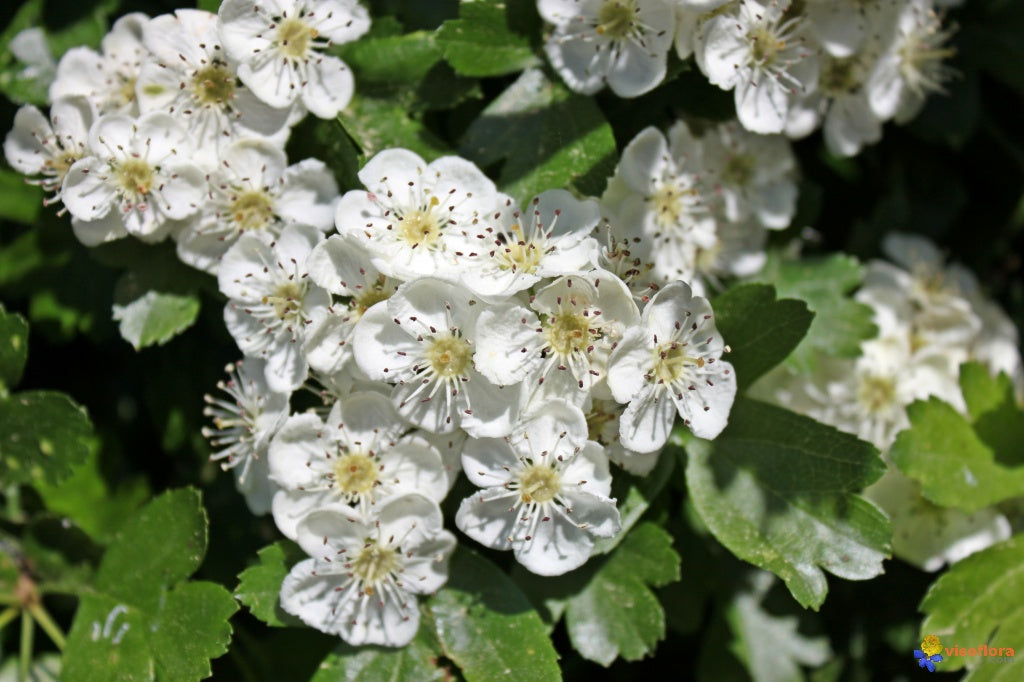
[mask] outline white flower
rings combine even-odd
[[[789,0],[780,1],[742,0],[731,8],[717,12],[702,27],[695,53],[698,65],[713,84],[725,90],[735,90],[735,101],[738,119],[743,126],[754,133],[782,133],[792,100],[813,89],[815,65],[802,36],[802,17],[788,14]]]
[[[87,240],[80,231],[79,238],[89,245],[128,234],[155,242],[166,236],[173,223],[190,217],[198,211],[205,182],[202,171],[189,160],[193,151],[192,142],[179,122],[167,114],[153,113],[133,119],[124,115],[109,115],[100,118],[91,129],[89,139],[90,154],[74,163],[65,178],[61,197],[69,212],[81,221],[89,221],[92,228]]]
[[[532,297],[528,308],[514,301],[490,306],[481,312],[478,319],[476,368],[492,382],[502,385],[525,383],[527,396],[543,384],[545,394],[559,396],[581,406],[592,388],[603,380],[608,355],[626,331],[639,322],[639,312],[626,285],[609,272],[595,270],[561,277],[545,287]]]
[[[398,289],[400,282],[378,272],[369,262],[369,256],[360,241],[350,235],[333,235],[315,247],[307,262],[311,280],[331,293],[344,297],[343,302],[336,302],[313,317],[307,332],[307,357],[313,370],[334,374],[347,367],[352,359],[352,338],[356,324],[367,310],[376,304],[386,300]]]
[[[11,38],[8,44],[8,49],[12,55],[26,66],[18,74],[19,78],[34,81],[42,88],[48,88],[55,77],[57,64],[46,38],[45,30],[38,27],[31,27],[20,31]]]
[[[585,411],[589,439],[602,445],[610,461],[632,474],[644,477],[651,472],[656,465],[661,453],[660,449],[649,453],[641,453],[624,447],[620,440],[620,418],[626,407],[611,400],[591,400]]]
[[[117,113],[137,115],[136,82],[143,63],[151,56],[143,41],[143,30],[150,17],[140,13],[130,13],[118,19],[102,40],[100,54],[87,47],[74,47],[67,51],[58,62],[56,78],[50,86],[49,97],[51,101],[67,96],[83,96],[90,100],[98,114]]]
[[[675,282],[661,289],[644,309],[640,326],[629,330],[610,357],[607,382],[617,402],[630,403],[620,419],[620,440],[624,447],[641,452],[652,452],[661,448],[669,436],[677,411],[687,427],[698,437],[712,439],[725,428],[736,391],[736,382],[732,366],[720,358],[725,346],[715,326],[711,307],[706,299],[692,295],[689,286],[682,282]]]
[[[385,396],[371,392],[357,392],[335,403],[324,421],[312,412],[291,416],[278,431],[269,448],[270,476],[280,487],[273,500],[274,519],[283,534],[294,540],[298,523],[311,511],[332,504],[347,504],[357,507],[363,515],[370,513],[372,506],[403,492],[420,492],[436,502],[443,500],[449,487],[448,475],[437,450],[419,436],[401,436],[408,428]]]
[[[318,630],[339,635],[351,645],[374,644],[397,647],[407,645],[419,629],[419,609],[415,595],[433,593],[447,581],[448,561],[456,543],[455,537],[443,529],[441,512],[435,503],[422,495],[409,494],[390,499],[379,506],[373,516],[365,518],[349,508],[332,508],[315,511],[300,523],[297,530],[297,542],[311,558],[296,564],[283,582],[280,595],[281,607]]]
[[[314,311],[330,304],[330,298],[327,292],[309,282],[305,264],[309,254],[322,235],[316,228],[296,223],[285,228],[275,242],[268,243],[256,234],[244,234],[224,256],[218,274],[219,289],[229,298],[224,314],[226,326],[245,356],[266,358],[266,381],[272,389],[283,392],[297,389],[307,379],[308,365],[304,349],[305,329]]]
[[[783,229],[788,227],[795,213],[797,194],[796,176],[797,164],[790,143],[782,136],[752,134],[733,122],[718,125],[701,138],[703,149],[703,166],[708,169],[717,194],[722,199],[724,216],[735,224],[753,215],[761,225],[769,229]]]
[[[920,111],[928,94],[932,92],[944,92],[944,84],[955,72],[943,62],[953,55],[954,50],[947,46],[953,30],[943,28],[939,17],[927,0],[907,0],[893,23],[895,29],[889,42],[867,80],[866,87],[871,108],[879,117],[886,119],[893,117],[900,123],[909,121]]]
[[[151,20],[143,30],[144,43],[153,52],[153,60],[142,65],[136,88],[140,111],[144,112],[161,110],[174,115],[184,122],[195,140],[200,159],[207,165],[215,165],[224,146],[241,137],[264,137],[283,147],[289,132],[290,107],[273,109],[254,96],[248,88],[239,86],[234,67],[229,63],[219,40],[217,15],[200,10],[180,9],[173,15],[161,15]]]
[[[427,276],[458,281],[459,254],[467,255],[484,228],[481,223],[499,208],[498,194],[494,185],[475,165],[459,157],[442,157],[428,164],[413,152],[403,149],[388,149],[377,154],[359,171],[358,176],[368,191],[354,190],[345,194],[337,206],[336,225],[339,233],[360,237],[371,256],[371,264],[384,274],[402,279]]]
[[[619,531],[621,523],[614,499],[609,498],[611,483],[607,460],[600,445],[587,439],[587,426],[581,411],[565,401],[552,400],[531,417],[521,422],[510,436],[504,439],[470,440],[463,453],[463,466],[469,480],[484,489],[463,500],[456,515],[456,525],[472,539],[494,549],[514,551],[516,560],[529,570],[540,575],[559,575],[579,567],[589,558],[596,537],[611,537]]]
[[[939,507],[931,503],[922,496],[919,485],[891,467],[882,478],[864,491],[865,495],[884,509],[891,519],[893,530],[892,546],[894,555],[926,571],[938,571],[946,563],[951,564],[1010,537],[1012,531],[1008,519],[994,509],[982,509],[972,513],[967,513],[957,509]]]
[[[353,77],[349,69],[340,59],[324,52],[332,45],[353,41],[369,30],[370,20],[367,11],[354,0],[224,0],[219,9],[221,39],[228,56],[238,63],[238,76],[257,97],[272,107],[286,107],[300,100],[310,112],[321,118],[332,118],[349,103],[354,91]]]
[[[476,306],[481,304],[460,287],[434,279],[425,278],[406,282],[389,299],[370,308],[357,323],[353,338],[355,359],[358,366],[371,380],[397,383],[393,390],[392,398],[402,416],[414,424],[434,433],[448,433],[460,426],[473,436],[501,436],[510,432],[519,402],[519,391],[513,387],[501,388],[491,383],[474,368],[473,356],[476,345]]]
[[[223,470],[233,470],[237,488],[244,494],[249,510],[258,515],[270,512],[272,499],[277,487],[269,478],[268,451],[270,440],[288,416],[290,394],[273,391],[264,380],[264,361],[257,359],[247,359],[228,366],[229,380],[218,382],[217,388],[229,396],[231,400],[207,395],[204,415],[213,418],[214,428],[203,427],[202,434],[217,451],[211,455],[211,460],[220,462]]]
[[[494,214],[495,227],[483,227],[475,258],[468,258],[461,280],[480,296],[508,296],[527,289],[543,279],[581,270],[591,266],[597,247],[596,242],[588,236],[600,219],[597,203],[592,200],[577,200],[566,190],[549,190],[534,198],[529,209],[523,212],[512,199],[507,199],[503,209]]]
[[[29,181],[40,186],[47,192],[55,194],[53,198],[45,200],[47,204],[60,201],[62,185],[69,169],[77,161],[87,154],[89,130],[93,122],[94,112],[87,99],[79,97],[65,97],[52,103],[49,119],[32,105],[22,106],[15,115],[14,126],[4,140],[4,153],[9,164],[18,172],[30,176],[42,176]]]
[[[808,31],[822,46],[828,54],[840,58],[848,57],[859,51],[872,34],[876,34],[885,30],[885,23],[894,19],[891,8],[906,0],[860,0],[856,2],[837,2],[833,0],[807,0],[804,10],[807,18]]]
[[[698,172],[701,168],[701,148],[681,122],[672,128],[669,141],[654,127],[645,128],[624,149],[621,159],[602,199],[602,208],[609,215],[613,228],[638,225],[654,266],[653,279],[661,284],[678,279],[693,280],[697,272],[697,261],[702,251],[713,248],[717,245],[716,224],[701,196]]]
[[[585,94],[594,94],[606,84],[620,97],[636,97],[656,87],[665,78],[667,54],[674,37],[674,10],[669,0],[537,0],[537,8],[541,16],[555,28],[545,44],[545,49],[552,64],[572,90]]]
[[[179,258],[192,266],[216,274],[221,257],[243,233],[258,233],[268,240],[276,238],[287,224],[304,223],[325,232],[331,228],[338,195],[337,185],[332,174],[321,161],[310,158],[289,166],[284,152],[271,142],[261,139],[244,139],[232,143],[222,151],[218,167],[207,176],[206,195],[199,218],[177,235]]]

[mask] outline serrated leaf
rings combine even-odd
[[[509,27],[505,2],[498,0],[479,0],[471,3],[461,3],[459,9],[460,19],[446,21],[437,31],[437,40],[443,51],[446,60],[460,75],[478,77],[498,76],[513,73],[538,64],[540,60],[533,52],[527,37],[513,32]]]
[[[607,666],[620,656],[627,661],[637,660],[651,653],[656,645],[665,635],[665,616],[661,605],[649,586],[659,587],[679,579],[679,557],[672,547],[672,536],[653,523],[643,523],[634,528],[604,563],[600,565],[583,588],[568,601],[565,614],[567,629],[574,648],[585,658]]]
[[[639,520],[667,483],[674,469],[679,450],[678,446],[670,444],[664,448],[654,469],[645,476],[634,476],[624,472],[616,472],[613,482],[611,497],[617,500],[621,521],[621,531],[613,537],[598,539],[595,543],[593,554],[603,554],[612,551],[627,535],[629,531]]]
[[[207,522],[198,491],[183,488],[160,495],[129,519],[116,535],[100,563],[93,592],[82,596],[64,653],[64,672],[68,680],[194,680],[210,675],[209,659],[224,654],[232,631],[228,620],[239,607],[228,591],[215,583],[185,580],[197,569],[205,553],[207,541]]]
[[[523,202],[548,189],[572,187],[582,194],[597,195],[603,191],[608,177],[612,174],[618,155],[612,130],[593,99],[573,94],[560,83],[550,81],[541,70],[527,69],[519,78],[489,104],[467,130],[459,143],[460,154],[484,167],[503,160],[498,182],[500,189]]]
[[[985,413],[997,409],[1008,399],[1013,401],[1013,387],[1012,382],[1006,374],[992,375],[985,366],[978,362],[969,362],[961,365],[959,372],[959,383],[968,411],[968,415],[972,421],[977,419]]]
[[[406,85],[420,81],[441,58],[441,48],[437,45],[432,33],[421,31],[400,35],[377,37],[367,37],[341,46],[337,53],[353,71],[362,90],[365,84]]]
[[[156,344],[161,345],[190,327],[195,321],[199,313],[200,303],[197,296],[173,294],[148,291],[139,298],[124,306],[113,304],[113,319],[119,322],[120,335],[137,350]]]
[[[926,401],[917,401],[908,406],[907,411],[911,426],[898,434],[889,452],[893,462],[908,476],[921,483],[923,496],[939,506],[959,508],[970,513],[1007,499],[1024,495],[1024,467],[1006,467],[997,462],[993,449],[980,439],[971,424],[951,406],[933,396]]]
[[[345,110],[339,113],[338,119],[367,158],[387,148],[400,147],[414,151],[428,162],[451,152],[447,145],[429,130],[419,119],[412,116],[404,106],[388,99],[380,99],[357,95]]]
[[[763,604],[764,598],[774,579],[769,573],[757,572],[752,577],[752,583],[749,589],[737,593],[725,612],[725,617],[734,637],[730,648],[745,665],[754,682],[802,682],[805,678],[801,666],[814,667],[823,665],[831,655],[828,638],[823,636],[809,637],[800,633],[797,615],[776,615],[766,610]]]
[[[24,391],[0,401],[0,480],[11,483],[41,480],[56,484],[70,475],[74,466],[87,458],[89,451],[89,440],[92,436],[92,426],[83,409],[64,394],[51,391]]]
[[[845,254],[835,254],[822,258],[785,260],[776,253],[772,253],[758,279],[772,284],[780,298],[793,298],[803,300],[814,315],[805,337],[786,360],[790,365],[803,371],[812,371],[818,353],[836,357],[854,357],[859,355],[861,342],[875,336],[877,332],[871,308],[850,298],[849,293],[861,284],[864,269],[856,259]]]
[[[561,676],[557,662],[558,657],[540,617],[516,585],[493,564],[470,550],[459,547],[451,558],[449,583],[427,602],[436,625],[437,635],[446,656],[457,664],[468,682],[500,679],[559,680]]]
[[[741,387],[749,386],[759,377],[786,358],[805,336],[814,316],[803,301],[792,299],[776,300],[776,292],[771,285],[745,284],[730,288],[712,301],[717,328],[732,351],[726,358],[734,366],[737,381]]]
[[[955,564],[930,587],[919,608],[927,615],[921,627],[921,636],[937,635],[944,646],[975,647],[984,644],[990,647],[1012,647],[1017,652],[1024,651],[1024,535],[1017,536],[970,556]],[[966,667],[975,669],[965,679],[974,682],[981,680],[1019,680],[1018,663],[985,664],[985,657],[950,656],[944,649],[940,671],[954,671]]]
[[[28,339],[28,324],[22,316],[15,313],[6,313],[0,305],[0,399],[4,396],[7,391],[17,385],[20,380],[27,359]]]
[[[687,486],[696,510],[715,537],[738,557],[780,576],[800,604],[818,609],[828,592],[824,571],[849,579],[867,579],[882,573],[882,562],[890,553],[891,528],[887,517],[876,507],[855,493],[879,478],[886,468],[875,447],[852,436],[786,410],[741,397],[735,401],[726,429],[714,442],[694,439],[688,444]]]
[[[438,664],[440,653],[436,637],[430,630],[433,624],[425,618],[416,637],[406,646],[398,649],[374,646],[353,647],[343,644],[325,658],[310,682],[356,682],[360,680],[392,680],[398,682],[427,682],[451,679],[451,674],[445,667]]]
[[[282,583],[293,565],[306,556],[293,542],[279,541],[260,550],[258,554],[258,563],[244,570],[238,577],[240,582],[235,591],[235,597],[248,608],[253,615],[270,626],[279,627],[294,626],[303,627],[301,620],[287,613],[280,607],[279,598]]]
[[[969,362],[960,367],[960,385],[976,434],[992,451],[997,462],[1009,466],[1018,466],[1024,464],[1024,449],[1020,448],[1024,440],[1024,414],[1018,405],[1012,380],[1004,372],[993,376],[984,365],[977,362]]]

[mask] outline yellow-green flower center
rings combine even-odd
[[[894,403],[896,396],[895,384],[891,378],[879,376],[866,376],[861,379],[858,391],[858,400],[871,412],[877,412],[887,409]]]
[[[372,596],[374,592],[373,586],[379,583],[400,567],[399,553],[393,548],[383,546],[372,540],[367,540],[365,546],[359,550],[358,554],[351,563],[351,570],[355,577],[363,581],[364,585],[363,592],[368,596]]]
[[[151,191],[154,180],[154,174],[152,166],[145,160],[134,158],[130,158],[120,163],[115,172],[116,185],[126,194],[145,196]]]
[[[858,63],[855,57],[842,59],[830,58],[823,65],[819,82],[819,87],[827,94],[835,96],[854,91],[861,86]]]
[[[300,19],[289,17],[279,23],[277,36],[281,51],[288,57],[298,59],[305,57],[313,40],[318,36],[317,30]]]
[[[759,64],[770,64],[775,60],[776,56],[786,48],[786,42],[777,36],[765,25],[757,25],[747,32],[747,38],[751,43],[751,52],[753,60]]]
[[[652,209],[655,215],[655,219],[660,226],[667,227],[678,225],[687,210],[687,199],[695,195],[695,191],[691,189],[682,189],[671,183],[664,183],[659,186],[649,200],[652,205]]]
[[[633,27],[636,14],[636,9],[632,0],[607,0],[598,12],[598,23],[595,29],[597,33],[613,40],[619,40],[628,36]]]
[[[199,70],[193,78],[193,91],[196,98],[202,105],[219,105],[230,100],[234,94],[236,85],[234,76],[225,65],[216,62]]]
[[[238,194],[230,204],[229,214],[239,231],[260,229],[266,227],[274,216],[273,203],[268,195],[260,190],[248,190]]]
[[[688,352],[688,347],[675,342],[670,342],[659,345],[656,351],[657,355],[653,374],[654,378],[667,384],[686,378],[692,368],[702,368],[705,364],[705,360],[701,357],[691,356]]]
[[[136,77],[131,77],[129,78],[122,78],[120,88],[118,92],[121,104],[127,105],[135,101],[136,97]]]
[[[373,459],[368,455],[361,453],[350,453],[341,457],[336,461],[334,469],[336,483],[340,492],[348,494],[364,494],[370,491],[376,485],[378,478],[378,469]]]
[[[534,243],[523,238],[521,227],[517,224],[512,226],[512,233],[514,240],[510,240],[502,246],[498,254],[498,264],[501,269],[529,273],[534,271],[542,261],[543,252]]]
[[[549,318],[544,333],[548,344],[553,351],[561,356],[567,356],[577,350],[586,349],[590,344],[591,336],[589,319],[580,313],[572,311],[563,311]]]
[[[736,187],[743,187],[752,179],[754,171],[756,167],[756,160],[754,156],[747,154],[737,154],[729,157],[722,171],[722,179],[727,184]]]
[[[362,289],[353,297],[349,305],[354,314],[355,319],[359,319],[368,309],[377,303],[389,299],[394,290],[393,287],[388,288],[387,281],[387,277],[383,275],[379,275],[373,284]]]
[[[519,475],[519,491],[522,502],[527,503],[545,503],[551,501],[561,491],[561,482],[559,473],[549,466],[542,464],[526,466]]]
[[[440,203],[437,197],[431,197],[428,210],[413,209],[400,217],[399,233],[403,240],[412,247],[429,247],[436,243],[441,237],[441,221],[433,215],[432,209]]]
[[[449,336],[434,340],[426,355],[432,369],[439,375],[445,378],[450,378],[464,375],[471,361],[472,350],[467,341],[459,337]]]
[[[305,286],[289,281],[278,286],[272,296],[264,297],[262,302],[265,304],[271,304],[277,317],[283,320],[290,317],[294,317],[298,315],[300,311],[302,297],[305,292]]]

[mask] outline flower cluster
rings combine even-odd
[[[938,247],[921,237],[892,232],[882,246],[895,264],[882,260],[871,261],[856,299],[872,308],[879,335],[862,343],[860,357],[852,359],[822,359],[811,377],[778,371],[762,380],[755,389],[760,395],[870,441],[886,454],[899,432],[910,425],[905,408],[914,401],[935,395],[965,414],[966,407],[958,380],[960,364],[969,361],[981,362],[994,374],[1004,372],[1012,379],[1019,396],[1024,392],[1024,374],[1015,325],[996,304],[985,298],[974,275],[958,264],[946,265]],[[933,505],[922,497],[918,485],[891,465],[885,476],[865,491],[867,496],[888,511],[894,526],[894,553],[931,572],[1010,536],[1010,522],[995,510],[982,510],[972,514]]]
[[[464,534],[487,547],[510,551],[529,571],[559,575],[586,563],[598,539],[618,533],[622,523],[611,492],[611,462],[641,476],[651,470],[677,419],[699,437],[714,438],[725,428],[737,385],[700,278],[759,268],[764,229],[785,227],[793,214],[795,165],[785,140],[753,137],[735,125],[721,125],[697,140],[679,123],[673,130],[671,151],[657,130],[645,131],[628,149],[602,202],[554,188],[520,206],[466,159],[450,156],[428,162],[406,149],[387,149],[370,158],[357,175],[363,187],[340,195],[330,170],[313,158],[290,164],[283,147],[304,114],[333,117],[354,93],[351,74],[326,48],[367,31],[367,12],[352,0],[224,0],[218,14],[189,9],[153,18],[131,13],[117,21],[98,51],[75,47],[60,59],[52,85],[49,117],[30,105],[20,109],[4,150],[12,165],[41,184],[70,215],[76,236],[88,246],[130,236],[150,242],[172,239],[183,262],[216,276],[225,303],[224,323],[245,358],[230,366],[219,397],[207,396],[208,438],[222,467],[231,471],[253,514],[271,513],[282,534],[298,543],[310,557],[293,568],[281,587],[281,606],[310,625],[354,644],[405,645],[418,629],[417,597],[443,585],[456,537],[443,528],[441,505],[461,471],[480,489],[459,504],[454,523]],[[736,266],[730,254],[743,251],[748,265]]]
[[[552,27],[544,47],[552,64],[572,90],[592,95],[606,84],[620,97],[635,97],[653,89],[665,78],[668,53],[673,46],[682,60],[693,56],[700,71],[717,87],[734,92],[738,120],[745,129],[760,134],[781,133],[799,139],[821,126],[830,151],[847,157],[880,140],[883,123],[891,119],[904,123],[917,115],[929,93],[942,90],[952,71],[943,63],[953,52],[946,45],[952,32],[943,25],[934,0],[867,0],[859,3],[840,0],[632,0],[536,0],[540,14]]]

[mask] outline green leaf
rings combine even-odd
[[[149,497],[149,490],[144,478],[123,478],[118,481],[116,487],[107,481],[101,471],[99,457],[100,446],[98,440],[92,439],[89,445],[89,455],[85,461],[75,466],[68,478],[56,485],[40,481],[33,484],[49,510],[70,519],[96,541],[106,543],[127,518]]]
[[[126,305],[113,304],[113,319],[119,322],[120,335],[138,350],[155,344],[162,345],[194,324],[199,312],[200,302],[198,296],[189,294],[183,295],[148,291],[139,298]]]
[[[797,615],[775,615],[766,610],[763,601],[774,580],[770,573],[759,572],[752,574],[750,587],[736,595],[725,611],[725,617],[734,637],[730,647],[732,651],[745,665],[754,682],[801,682],[805,679],[801,666],[818,667],[826,663],[832,654],[827,636],[809,637],[798,632],[799,622]]]
[[[196,8],[213,13],[217,13],[221,4],[221,0],[197,0]]]
[[[968,362],[960,366],[959,381],[968,411],[968,415],[972,421],[978,420],[983,414],[1000,408],[1002,404],[1008,400],[1014,401],[1012,382],[1006,374],[1000,374],[993,376],[984,365],[978,362]]]
[[[0,400],[4,397],[9,389],[17,385],[20,380],[27,359],[28,339],[28,325],[23,317],[15,313],[6,313],[0,305]]]
[[[694,506],[713,535],[738,557],[780,576],[800,604],[818,609],[828,592],[823,570],[848,579],[867,579],[882,573],[882,560],[890,554],[891,528],[885,514],[855,493],[879,478],[886,468],[875,447],[852,436],[786,410],[740,397],[735,401],[726,430],[713,442],[694,439],[688,444],[687,486]]]
[[[207,546],[207,521],[198,490],[184,488],[160,495],[129,519],[115,536],[101,562],[95,578],[95,593],[83,595],[64,652],[64,672],[68,680],[196,680],[210,675],[209,659],[224,654],[231,635],[230,617],[239,607],[228,591],[213,582],[185,582],[201,563]]]
[[[972,425],[951,406],[937,398],[932,397],[925,401],[915,401],[906,410],[912,426],[898,434],[890,452],[891,459],[905,474],[921,483],[923,496],[939,506],[952,507],[972,512],[1004,500],[1024,495],[1024,467],[1009,468],[998,463],[992,448],[979,438]]]
[[[573,94],[560,83],[550,81],[539,69],[529,69],[489,104],[468,129],[459,144],[460,153],[481,166],[488,166],[504,159],[498,183],[501,190],[524,202],[547,189],[572,187],[582,194],[596,195],[602,192],[618,158],[612,130],[592,98]]]
[[[54,484],[67,478],[75,465],[85,460],[89,452],[89,440],[93,433],[91,424],[84,410],[64,394],[50,391],[24,391],[0,401],[0,480],[7,482],[30,482],[41,480]]]
[[[505,2],[499,0],[478,0],[474,2],[459,4],[460,19],[446,21],[437,31],[437,40],[443,49],[444,57],[457,73],[465,76],[484,77],[505,75],[538,65],[540,61],[531,49],[528,37],[513,32],[508,25]]]
[[[4,168],[0,172],[0,219],[7,220],[29,225],[34,223],[41,209],[44,193],[38,186],[27,184],[24,176],[14,171]]]
[[[437,44],[432,33],[420,31],[401,35],[363,38],[340,47],[338,54],[353,71],[361,91],[365,91],[365,87],[384,84],[392,86],[416,83],[423,79],[426,75],[441,58],[441,50]]]
[[[374,646],[353,647],[343,644],[325,658],[310,682],[354,682],[358,680],[393,680],[397,682],[426,682],[452,679],[450,671],[438,663],[440,652],[436,636],[430,630],[432,624],[425,618],[417,635],[407,646],[398,649]]]
[[[45,653],[33,659],[28,672],[28,678],[24,680],[19,679],[18,662],[15,658],[7,658],[0,667],[0,682],[59,682],[61,669],[61,659],[59,654],[51,653]]]
[[[759,377],[787,357],[805,336],[814,317],[804,302],[792,299],[776,300],[776,292],[772,286],[760,284],[745,284],[730,288],[712,301],[717,328],[732,351],[727,360],[734,366],[737,382],[742,386],[749,386]]]
[[[357,95],[345,110],[340,113],[338,118],[348,134],[356,143],[367,158],[387,148],[400,147],[408,149],[418,154],[428,162],[443,155],[450,154],[451,150],[418,119],[413,117],[404,106],[389,99],[380,99]]]
[[[654,469],[648,475],[641,477],[632,475],[625,472],[616,472],[613,482],[611,497],[616,499],[621,519],[621,531],[612,538],[598,539],[595,543],[593,554],[601,554],[611,552],[626,537],[629,531],[639,520],[667,483],[674,469],[679,450],[678,446],[671,444],[664,448]]]
[[[665,615],[660,603],[648,586],[659,587],[680,579],[679,557],[672,547],[672,536],[653,523],[643,523],[634,528],[604,563],[600,565],[581,591],[568,601],[565,615],[568,632],[574,648],[585,658],[608,666],[619,656],[629,661],[638,660],[651,653],[656,645],[665,635]]]
[[[470,550],[459,547],[451,559],[449,583],[427,602],[435,621],[438,637],[445,655],[457,664],[468,682],[487,681],[502,678],[538,681],[560,679],[558,656],[547,634],[543,622],[528,600],[510,579],[493,564]]]
[[[945,647],[977,647],[984,644],[990,647],[1012,647],[1017,655],[1024,650],[1024,535],[1018,535],[957,562],[930,587],[919,608],[926,616],[921,628],[921,636],[936,635]],[[966,667],[975,669],[966,679],[975,682],[979,680],[1017,680],[1020,674],[1015,670],[1019,663],[986,664],[984,657],[950,656],[943,650],[944,660],[938,668],[944,671],[953,671]]]
[[[295,626],[304,627],[302,621],[280,608],[279,597],[282,583],[293,565],[306,556],[293,542],[279,541],[260,550],[258,554],[259,563],[244,570],[238,577],[240,582],[235,591],[235,597],[243,604],[247,606],[253,615],[270,626],[278,627]]]
[[[960,384],[976,434],[993,452],[996,461],[1004,465],[1024,465],[1024,449],[1020,448],[1024,440],[1024,414],[1018,406],[1012,380],[1004,373],[993,376],[984,365],[977,362],[969,362],[960,367]]]
[[[786,362],[803,371],[813,371],[818,353],[836,357],[855,357],[859,355],[861,342],[877,335],[877,329],[872,320],[872,311],[870,307],[852,300],[849,295],[863,280],[863,268],[856,259],[845,254],[835,254],[826,257],[785,261],[777,252],[772,252],[758,279],[774,285],[778,296],[803,300],[814,315],[806,336],[789,356]]]

